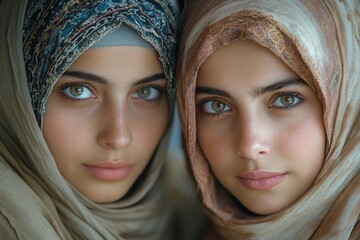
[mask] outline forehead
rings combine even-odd
[[[158,58],[155,50],[142,47],[126,46],[118,46],[116,47],[109,47],[93,48],[89,49],[79,56],[72,65],[70,65],[69,69],[80,68],[90,68],[94,71],[104,72],[104,74],[110,70],[117,74],[125,74],[131,70],[125,71],[119,68],[127,67],[131,67],[136,68],[138,72],[156,69],[157,70],[162,70],[162,64]]]
[[[66,70],[63,76],[60,80],[73,79],[73,81],[80,80],[90,80],[104,84],[111,88],[120,87],[123,89],[128,89],[146,80],[149,80],[159,75],[163,76],[163,68],[161,63],[158,59],[155,51],[154,50],[142,47],[124,46],[120,46],[118,47],[109,47],[93,48],[86,51]],[[166,83],[165,77],[156,77],[156,79],[161,79]],[[59,80],[56,84],[62,84]]]
[[[260,84],[266,84],[275,81],[283,80],[285,78],[297,76],[297,75],[292,71],[274,54],[269,50],[249,40],[238,40],[228,45],[218,49],[209,56],[200,67],[198,72],[197,85],[208,85],[221,86],[225,87],[229,83],[234,82],[239,85],[245,84],[254,87]]]

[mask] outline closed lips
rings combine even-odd
[[[120,180],[124,178],[130,173],[131,169],[131,165],[128,163],[124,161],[116,161],[110,160],[112,161],[103,161],[87,164],[83,164],[90,174],[101,180],[110,181]]]
[[[237,177],[244,186],[250,189],[255,190],[267,190],[272,188],[282,182],[287,174],[285,173],[268,172],[264,171],[254,171],[250,172],[244,172],[238,175]]]

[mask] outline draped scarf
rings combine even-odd
[[[231,1],[206,1],[200,0],[187,3],[184,15],[184,24],[180,43],[177,76],[178,88],[177,92],[179,113],[182,124],[187,157],[203,205],[214,226],[211,237],[215,239],[360,239],[360,94],[360,68],[358,63],[360,59],[360,2],[356,0],[334,1],[327,0],[311,1],[302,0],[290,1]],[[248,39],[269,49],[315,90],[323,108],[326,137],[326,152],[323,166],[313,186],[297,201],[279,212],[264,216],[252,216],[224,195],[226,191],[217,181],[196,139],[196,118],[195,89],[198,69],[211,53],[239,39]]]
[[[62,177],[48,148],[41,131],[41,124],[47,98],[56,81],[71,63],[94,43],[107,34],[115,30],[124,23],[136,30],[141,37],[152,45],[157,52],[168,81],[168,90],[171,107],[174,97],[174,71],[176,47],[177,9],[173,1],[117,1],[113,0],[95,1],[57,1],[47,0],[35,1],[5,0],[0,2],[0,117],[0,239],[89,239],[170,239],[170,214],[165,197],[163,185],[163,166],[166,156],[169,135],[168,131],[164,134],[150,163],[135,185],[126,196],[116,202],[99,204],[93,202],[78,192]]]

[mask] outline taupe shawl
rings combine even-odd
[[[117,202],[105,204],[97,204],[87,199],[70,186],[58,171],[54,160],[47,146],[35,115],[28,84],[28,79],[25,68],[23,48],[23,24],[27,1],[13,0],[2,0],[0,4],[0,148],[0,239],[7,239],[143,239],[171,239],[170,235],[169,220],[170,215],[167,203],[164,198],[164,191],[162,181],[162,168],[166,155],[168,139],[167,132],[158,147],[157,151],[146,172],[141,176],[141,180],[131,193]],[[171,65],[166,65],[165,69],[167,77],[171,77]],[[165,44],[165,36],[160,40]],[[52,5],[42,5],[47,8]],[[61,72],[57,72],[57,79]],[[158,44],[156,49],[161,50]],[[78,56],[82,51],[77,51]],[[88,48],[90,42],[86,42]],[[67,66],[72,63],[68,61]]]
[[[356,0],[335,1],[331,0],[255,1],[200,1],[188,1],[185,16],[185,20],[179,52],[178,81],[178,93],[180,117],[182,122],[188,158],[198,189],[199,195],[215,227],[217,239],[360,239],[360,93],[360,2]],[[195,91],[197,72],[200,66],[213,51],[240,38],[250,39],[268,48],[283,60],[289,67],[306,81],[317,93],[324,110],[324,123],[327,137],[326,154],[324,165],[313,186],[295,203],[277,213],[266,216],[250,216],[242,209],[223,196],[224,189],[217,182],[204,156],[198,146],[196,138]],[[273,41],[264,41],[263,29],[273,28],[281,40],[287,44],[277,44]],[[257,26],[248,31],[248,25]]]

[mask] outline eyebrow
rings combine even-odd
[[[64,72],[63,76],[65,76],[77,78],[85,80],[97,82],[104,85],[109,86],[111,85],[111,82],[104,78],[95,74],[90,73],[81,71],[67,71],[65,72]],[[162,79],[166,80],[165,77],[166,76],[162,73],[158,73],[141,79],[135,82],[133,85],[137,85],[142,84],[149,82],[156,81]]]
[[[230,94],[225,91],[213,88],[203,87],[199,86],[201,87],[196,87],[196,89],[195,93],[198,94],[206,94],[217,95],[225,97],[230,97]]]
[[[108,86],[110,85],[110,82],[104,78],[94,74],[86,72],[80,71],[68,71],[64,72],[63,76],[77,78],[85,80],[97,82],[105,85]]]
[[[254,88],[251,92],[251,95],[255,98],[266,93],[281,89],[289,86],[300,85],[308,85],[300,78],[289,78],[277,82],[268,86],[264,87],[258,87]]]
[[[268,86],[262,87],[257,87],[252,90],[250,94],[252,96],[255,98],[266,93],[273,91],[278,90],[285,87],[296,85],[307,85],[302,79],[298,78],[288,78],[290,79],[285,79],[277,82]],[[208,94],[217,95],[225,97],[231,97],[229,93],[225,91],[219,89],[204,87],[198,86],[200,87],[196,87],[196,93],[199,94]]]

